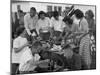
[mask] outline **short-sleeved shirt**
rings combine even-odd
[[[12,63],[19,63],[20,59],[21,56],[24,51],[27,50],[27,47],[24,48],[20,51],[16,53],[14,49],[15,48],[20,48],[21,47],[28,42],[27,39],[20,36],[18,37],[15,39],[14,39],[13,43],[12,56]]]
[[[87,33],[89,30],[89,28],[87,20],[84,18],[80,21],[80,31],[85,32]]]
[[[33,56],[31,51],[29,47],[22,55],[20,61],[19,70],[22,71],[33,71],[37,66],[33,63],[37,63],[35,62],[38,61],[40,58],[39,54],[36,54]],[[29,62],[32,61],[32,63]]]
[[[37,21],[38,21],[38,16],[36,15],[33,17],[32,18],[28,12],[24,17],[24,23],[26,28],[27,26],[30,30],[35,29]]]
[[[63,30],[65,26],[65,23],[62,21],[63,20],[59,18],[59,20],[55,20],[53,16],[51,19],[51,27],[53,27],[55,31],[58,31],[63,32]]]
[[[75,20],[72,26],[72,31],[75,32],[83,32],[87,33],[89,29],[87,20],[84,18],[81,19],[83,20],[77,20],[75,24]]]
[[[36,24],[38,20],[38,16],[36,15],[33,17],[32,18],[28,12],[24,17],[24,25],[26,30],[28,34],[31,34],[30,30],[36,29]]]
[[[50,23],[50,19],[46,17],[45,18],[44,20],[39,19],[37,23],[36,30],[37,28],[37,31],[38,33],[41,28],[43,32],[48,32],[49,31]]]

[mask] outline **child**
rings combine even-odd
[[[42,45],[40,42],[37,41],[33,43],[32,48],[27,50],[23,53],[21,58],[19,67],[19,71],[22,73],[25,72],[23,73],[27,72],[25,73],[30,72],[34,72],[36,68],[39,64],[44,62],[48,62],[48,60],[46,60],[40,61],[40,55],[38,53],[40,52]]]
[[[12,69],[12,75],[15,75],[16,70],[18,67],[20,62],[20,58],[23,53],[27,48],[28,44],[29,45],[25,35],[23,32],[22,34],[23,30],[22,30],[18,33],[18,37],[14,39],[13,43],[12,56],[12,61],[11,59],[12,67],[11,65]]]
[[[79,54],[73,52],[71,47],[72,46],[68,45],[64,47],[63,46],[64,54],[65,58],[66,56],[66,65],[68,69],[73,70],[80,70],[81,68],[81,59]]]

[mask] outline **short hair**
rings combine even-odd
[[[58,11],[54,11],[53,14],[54,17],[59,16],[59,15]]]
[[[72,24],[73,22],[73,21],[69,16],[65,16],[67,17],[64,17],[63,21],[66,22],[67,20],[68,24]]]
[[[86,10],[86,14],[91,18],[95,17],[94,16],[94,14],[92,10],[88,10],[87,12]]]
[[[40,15],[43,14],[46,16],[46,13],[44,11],[40,11],[38,15],[40,19]]]
[[[35,41],[34,43],[33,41],[32,47],[36,47],[36,48],[43,45],[42,44],[40,41]]]
[[[83,12],[79,9],[76,9],[74,12],[75,15],[77,19],[82,19],[80,18],[84,17],[84,16]]]
[[[36,11],[36,8],[35,7],[31,7],[30,10],[32,10]]]
[[[18,36],[22,34],[24,30],[24,28],[19,28],[21,27],[17,28],[16,32],[15,32]]]
[[[18,10],[19,13],[23,13],[23,11],[22,10]]]

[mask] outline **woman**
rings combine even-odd
[[[91,62],[90,51],[90,46],[89,48],[90,42],[90,38],[88,32],[89,29],[88,26],[87,20],[85,19],[82,11],[78,9],[77,8],[74,12],[73,17],[72,15],[73,22],[73,26],[72,31],[76,33],[74,34],[80,34],[81,32],[80,39],[80,44],[79,49],[79,53],[81,56],[82,61],[83,69],[89,69],[90,67]]]
[[[92,58],[92,64],[91,62],[92,66],[90,67],[95,69],[96,67],[95,63],[96,64],[95,60],[96,61],[95,57],[96,58],[95,52],[96,53],[95,49],[96,41],[96,25],[94,17],[94,14],[92,10],[88,10],[87,12],[86,10],[85,17],[89,25],[89,29],[91,40],[91,52],[92,56],[91,54]],[[94,65],[94,66],[93,67],[93,65]]]
[[[18,67],[20,62],[20,58],[23,52],[29,48],[26,46],[29,46],[29,44],[24,33],[23,32],[22,34],[23,30],[21,30],[18,35],[18,37],[14,39],[13,44],[12,55],[12,59],[11,64],[12,62],[12,69],[11,67],[12,73],[12,75],[15,75],[16,70]]]
[[[94,15],[92,10],[88,10],[87,12],[86,10],[85,17],[89,25],[89,28],[91,31],[95,31],[96,28],[95,25]]]
[[[36,29],[38,33],[42,39],[43,40],[49,40],[50,36],[50,21],[48,17],[47,19],[45,12],[44,11],[40,11],[39,14],[39,19],[36,26]]]
[[[90,31],[92,36],[93,34],[95,41],[96,39],[96,26],[95,22],[94,15],[92,10],[88,10],[87,12],[86,10],[85,17],[89,25],[89,33]]]

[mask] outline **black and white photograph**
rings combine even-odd
[[[24,74],[32,74],[58,72],[80,71],[85,70],[96,70],[96,5],[76,4],[63,3],[47,2],[24,0],[11,0],[10,12],[11,26],[10,24],[11,30],[11,40],[10,63],[11,75]]]

